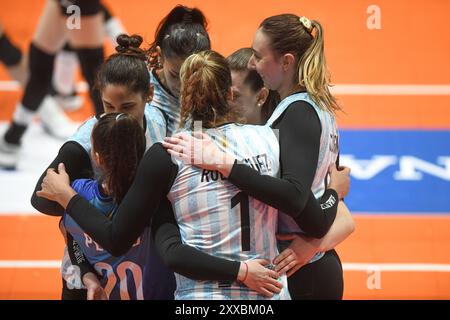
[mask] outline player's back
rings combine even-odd
[[[147,227],[129,251],[122,256],[115,257],[102,248],[85,233],[81,228],[69,215],[65,214],[63,222],[66,229],[73,237],[80,247],[89,262],[101,276],[101,283],[111,300],[169,299],[173,298],[174,284],[173,275],[162,262],[153,246],[149,227]],[[114,201],[109,197],[101,195],[97,180],[81,179],[73,182],[72,187],[105,215],[112,216],[116,208]]]
[[[231,260],[244,261],[249,259],[262,258],[271,260],[278,254],[275,235],[277,227],[277,210],[253,198],[249,197],[232,184],[217,171],[203,170],[177,161],[179,171],[170,192],[168,197],[172,204],[180,230],[183,242],[215,256]],[[219,147],[255,169],[266,175],[277,176],[279,169],[279,143],[271,128],[264,126],[256,126],[229,124],[208,131]],[[195,281],[176,274],[177,280],[176,299],[253,299],[264,298],[239,283],[224,283],[212,281]],[[281,297],[285,297],[284,291]]]

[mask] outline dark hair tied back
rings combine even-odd
[[[182,21],[184,23],[189,24],[193,23],[192,11],[191,10],[189,11],[185,13],[184,13]]]
[[[118,53],[124,55],[133,56],[145,61],[147,60],[146,52],[142,49],[140,47],[143,41],[142,37],[138,35],[133,35],[129,36],[125,34],[122,34],[117,37],[117,41],[118,45],[115,49]]]

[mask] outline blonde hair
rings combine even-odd
[[[235,118],[228,106],[228,96],[231,86],[231,73],[227,62],[223,56],[216,52],[211,50],[207,50],[187,57],[180,70],[181,86],[181,126],[184,126],[188,120],[197,121],[202,121],[203,127],[208,128],[216,127],[218,122],[229,121]]]
[[[261,30],[270,38],[272,49],[279,54],[293,53],[299,61],[297,66],[298,72],[297,81],[299,85],[304,86],[314,102],[321,108],[333,113],[341,109],[336,100],[330,91],[330,81],[324,51],[324,33],[321,24],[315,20],[310,20],[304,17],[299,17],[293,14],[284,14],[266,18],[260,25]]]

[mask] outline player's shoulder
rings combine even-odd
[[[83,122],[78,128],[78,130],[85,130],[89,128],[93,128],[98,121],[98,118],[96,116],[92,116]]]
[[[79,126],[77,130],[68,140],[69,141],[83,141],[87,139],[88,137],[90,141],[90,136],[93,129],[98,120],[95,116],[93,116],[85,121]]]
[[[145,119],[146,117],[147,122],[156,122],[160,124],[166,125],[166,117],[163,111],[150,103],[147,103],[145,107],[144,113]]]
[[[262,125],[242,124],[235,124],[229,128],[231,131],[245,136],[251,136],[263,138],[267,137],[267,135],[271,135],[273,134],[273,130],[270,126],[266,125]]]

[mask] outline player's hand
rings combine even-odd
[[[95,285],[97,286],[93,286],[87,287],[87,300],[108,300],[108,297],[104,289],[104,288],[99,285]]]
[[[334,189],[338,193],[339,199],[342,199],[348,194],[350,186],[350,168],[346,167],[342,167],[337,168],[335,164],[331,164],[329,168],[330,182],[328,188]]]
[[[316,239],[309,238],[305,236],[296,234],[280,234],[276,236],[278,240],[292,240],[291,244],[276,257],[273,262],[275,266],[274,270],[281,274],[286,273],[289,278],[292,275],[299,269],[309,262],[319,250],[319,248],[315,242]]]
[[[108,297],[105,290],[104,289],[101,285],[96,275],[91,272],[87,272],[83,277],[83,282],[86,287],[87,291],[87,300],[108,300]]]
[[[235,158],[219,149],[210,136],[202,132],[193,132],[192,135],[185,133],[178,133],[171,137],[166,137],[164,140],[163,145],[171,155],[187,164],[190,164],[206,170],[219,170],[224,176],[228,176],[234,163]]]
[[[239,273],[238,280],[242,281],[247,287],[269,298],[273,297],[274,293],[280,293],[283,286],[281,282],[277,280],[279,276],[277,272],[267,268],[264,266],[270,265],[270,261],[263,259],[255,259],[246,261],[246,263],[249,271],[245,271],[245,264],[241,262],[241,267]]]
[[[68,175],[66,172],[64,164],[60,163],[58,166],[58,173],[53,169],[48,169],[46,174],[41,185],[41,190],[36,192],[37,196],[45,198],[49,200],[58,202],[60,204],[65,208],[66,208],[69,201],[76,193],[70,186],[70,180]]]

